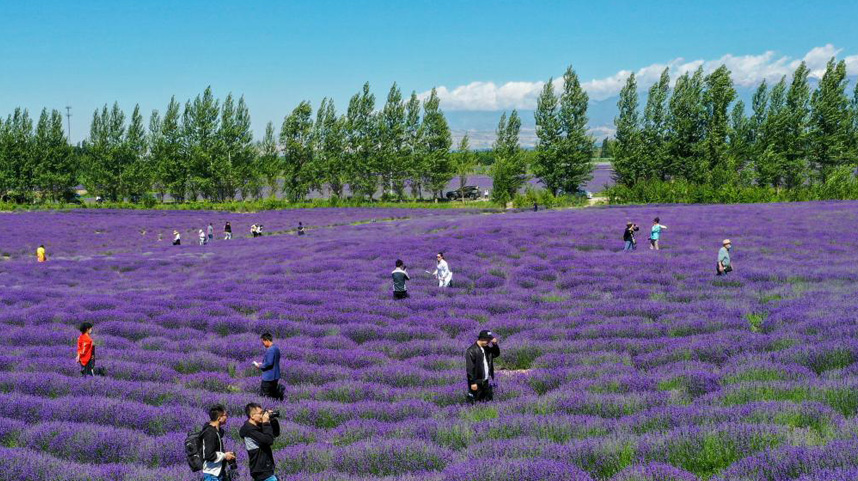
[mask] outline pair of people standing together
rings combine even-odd
[[[624,246],[623,251],[632,251],[637,249],[636,233],[641,229],[638,225],[628,221],[623,233]],[[661,231],[667,229],[667,226],[660,224],[660,218],[656,217],[653,221],[650,237],[650,250],[659,250],[659,243]]]
[[[407,290],[406,281],[411,280],[407,272],[407,268],[401,259],[397,259],[394,269],[391,274],[393,282],[393,295],[394,299],[404,299],[410,297]],[[438,281],[438,287],[448,287],[452,279],[452,273],[446,261],[442,252],[436,254],[436,269],[432,272],[426,271],[426,273],[434,276]]]

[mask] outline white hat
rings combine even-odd
[[[722,241],[722,245],[732,244],[731,243],[731,241],[729,239],[725,239]]]

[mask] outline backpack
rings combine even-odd
[[[203,441],[202,436],[207,427],[204,427],[198,431],[192,432],[188,434],[184,442],[184,448],[187,459],[187,461],[192,472],[197,472],[202,470],[204,465],[203,452]]]

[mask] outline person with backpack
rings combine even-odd
[[[199,433],[200,453],[202,460],[203,481],[219,481],[225,479],[227,475],[227,463],[235,464],[235,452],[225,451],[223,443],[224,432],[223,427],[229,417],[223,405],[217,404],[208,409],[210,420]]]
[[[248,453],[249,470],[253,481],[277,481],[278,479],[275,474],[275,465],[272,450],[272,446],[275,440],[280,434],[280,427],[276,412],[263,409],[261,405],[254,403],[250,403],[245,406],[245,413],[248,419],[240,429],[239,434],[243,441]]]
[[[265,396],[283,401],[283,395],[280,391],[279,386],[279,381],[281,376],[280,367],[280,351],[278,347],[273,344],[273,337],[269,332],[265,332],[261,337],[262,343],[265,348],[265,355],[262,363],[254,361],[253,365],[262,371],[262,375],[260,389],[260,393]]]

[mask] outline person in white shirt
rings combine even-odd
[[[466,371],[468,386],[468,399],[470,403],[490,401],[493,399],[493,388],[490,381],[494,379],[494,359],[500,355],[500,350],[498,346],[498,340],[490,330],[481,330],[478,335],[476,342],[465,351]]]
[[[440,287],[448,287],[452,278],[452,273],[449,268],[448,264],[444,258],[443,252],[439,252],[436,256],[437,265],[435,270],[432,274],[438,281]]]
[[[199,229],[199,245],[202,246],[206,244],[206,235],[203,229]]]

